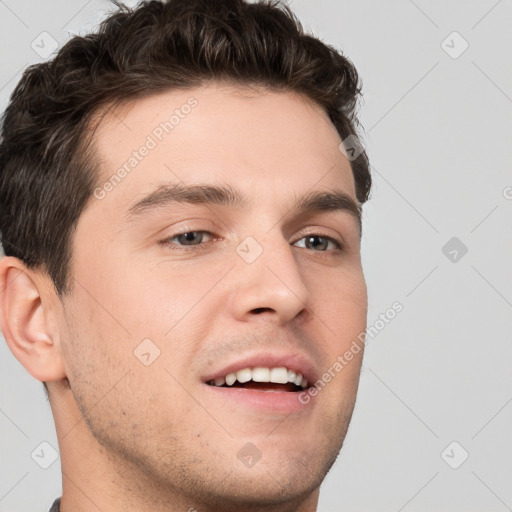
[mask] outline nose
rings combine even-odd
[[[245,247],[248,251],[244,254],[244,243],[240,244],[238,254],[241,258],[237,261],[230,303],[231,312],[239,321],[250,321],[258,317],[265,317],[277,324],[282,325],[296,318],[307,319],[310,314],[310,295],[304,279],[291,246],[282,236],[274,234],[259,242],[251,237],[251,241]],[[247,258],[246,254],[250,251],[254,252],[252,257]],[[253,261],[254,254],[261,252]]]

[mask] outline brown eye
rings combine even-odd
[[[337,241],[329,237],[318,235],[313,234],[311,235],[307,235],[295,243],[297,244],[304,241],[304,245],[299,246],[316,251],[323,252],[329,250],[329,244],[331,244],[330,249],[341,249],[341,244]]]

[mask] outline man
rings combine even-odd
[[[0,261],[1,328],[10,349],[32,376],[45,383],[56,425],[63,476],[63,494],[51,510],[66,512],[100,511],[316,511],[320,485],[336,458],[346,434],[357,394],[367,307],[366,287],[360,260],[361,205],[367,200],[371,182],[365,152],[357,145],[355,108],[360,89],[356,70],[346,58],[304,32],[290,10],[283,5],[226,0],[172,0],[167,3],[146,2],[132,11],[122,7],[102,24],[98,34],[72,38],[51,61],[28,68],[15,90],[4,118],[0,151],[0,224],[6,256]],[[353,354],[343,365],[338,361],[343,353]]]

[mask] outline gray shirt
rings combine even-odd
[[[55,500],[49,512],[59,512],[60,508],[60,502],[61,498],[59,498]]]

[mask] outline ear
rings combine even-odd
[[[56,307],[56,294],[52,286],[48,285],[49,277],[43,276],[38,272],[27,268],[20,259],[8,256],[4,256],[0,261],[0,326],[6,341],[11,351],[29,373],[39,381],[52,381],[62,379],[66,376],[60,350],[56,318]]]

